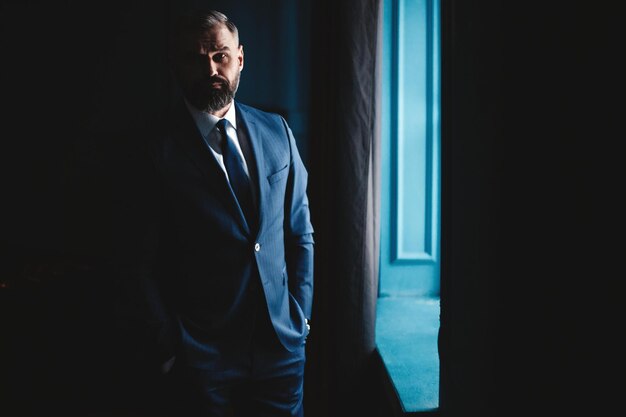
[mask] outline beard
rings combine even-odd
[[[215,76],[201,81],[188,93],[188,99],[197,109],[210,113],[214,113],[226,107],[234,98],[239,85],[240,73],[237,74],[232,83],[228,79]]]

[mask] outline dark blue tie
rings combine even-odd
[[[226,132],[227,119],[220,119],[216,126],[221,137],[221,146],[224,163],[228,176],[231,187],[237,199],[249,226],[253,229],[255,222],[254,207],[252,199],[251,188],[249,178],[244,169],[243,162],[239,153],[233,141],[228,136]]]

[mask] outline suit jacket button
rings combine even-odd
[[[259,243],[255,243],[254,248],[255,252],[259,252],[261,248],[260,244]]]

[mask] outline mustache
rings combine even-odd
[[[230,87],[230,83],[228,79],[222,77],[217,75],[213,76],[211,76],[206,78],[206,81],[209,83],[217,83],[221,84],[226,87]]]

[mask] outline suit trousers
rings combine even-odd
[[[173,368],[166,377],[170,401],[168,407],[172,416],[183,417],[258,417],[303,416],[303,383],[305,359],[305,344],[290,352],[285,349],[276,336],[264,303],[259,303],[260,307],[255,322],[255,326],[250,343],[243,344],[223,356],[218,363],[208,369],[203,369],[186,365],[184,360],[177,360]]]

